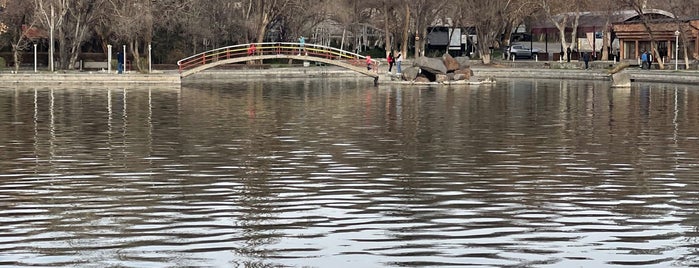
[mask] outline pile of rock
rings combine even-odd
[[[444,54],[441,58],[434,58],[420,57],[415,60],[412,67],[405,68],[402,73],[402,79],[407,81],[424,82],[440,82],[470,80],[473,76],[473,72],[470,68],[469,59],[468,57],[459,57],[455,58],[448,54]]]

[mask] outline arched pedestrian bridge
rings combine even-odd
[[[379,76],[378,71],[379,62],[372,59],[372,70],[367,70],[366,61],[366,57],[355,53],[331,47],[312,44],[301,45],[300,43],[254,43],[255,48],[254,52],[250,49],[253,44],[245,44],[229,46],[215,49],[200,53],[183,59],[178,62],[180,74],[182,78],[220,65],[260,60],[277,59],[291,59],[303,61],[307,61],[320,62],[345,68],[373,78],[376,82]]]

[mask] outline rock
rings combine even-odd
[[[474,76],[473,72],[470,68],[467,68],[463,69],[457,70],[453,73],[457,74],[461,74],[465,76],[465,80],[470,80],[470,78]]]
[[[428,83],[431,81],[428,78],[422,75],[419,76],[414,79],[415,82],[424,83]]]
[[[447,75],[443,74],[437,74],[436,77],[435,81],[440,83],[444,82],[449,81],[449,77]]]
[[[619,73],[614,73],[612,76],[612,87],[631,87],[631,82],[630,75],[626,72],[617,72]]]
[[[447,72],[454,71],[460,69],[460,65],[459,62],[454,59],[450,54],[446,53],[442,56],[442,60],[445,65]]]
[[[418,57],[415,61],[413,65],[419,67],[424,70],[428,71],[435,74],[445,74],[447,73],[447,69],[444,63],[441,59],[436,58]]]
[[[468,57],[456,57],[455,59],[459,64],[459,69],[463,69],[470,68],[470,58]]]
[[[447,74],[448,80],[455,80],[454,77],[455,77],[455,73],[449,73]]]
[[[614,66],[609,72],[610,74],[614,74],[618,73],[622,71],[626,68],[630,66],[630,64],[626,62],[622,62]]]
[[[409,67],[402,70],[402,74],[403,80],[409,81],[413,81],[418,75],[420,71],[419,68],[415,67]]]
[[[458,81],[465,80],[469,80],[467,79],[465,74],[454,74],[453,79],[453,80]]]

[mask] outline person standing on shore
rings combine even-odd
[[[120,50],[117,54],[117,72],[118,74],[122,74],[124,69],[124,56],[122,52]]]
[[[390,52],[387,58],[387,62],[389,66],[388,71],[390,74],[394,63],[393,53],[391,52]]]
[[[400,53],[397,54],[395,61],[396,61],[397,73],[397,74],[401,74],[402,73],[401,66],[403,59],[402,54]]]
[[[585,70],[589,69],[590,52],[589,54],[589,52],[585,52],[583,53],[583,57],[585,68]]]
[[[642,54],[641,55],[641,69],[645,70],[648,65],[648,52],[644,49]]]

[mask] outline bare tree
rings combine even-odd
[[[623,4],[633,9],[639,16],[641,23],[646,31],[650,37],[651,47],[651,52],[656,59],[660,59],[661,58],[659,53],[656,39],[653,31],[651,28],[651,24],[650,17],[645,14],[647,4],[647,0],[619,0]],[[663,61],[658,61],[659,67],[661,69],[665,69]]]
[[[104,0],[73,0],[67,7],[65,22],[59,29],[59,41],[61,45],[59,49],[60,67],[63,69],[74,69],[81,51],[81,47],[87,39],[91,38],[90,31],[93,25],[100,14],[99,11],[103,9]]]
[[[684,1],[678,0],[669,0],[667,4],[670,11],[675,18],[677,29],[680,33],[680,36],[684,45],[683,48],[684,56],[685,70],[690,68],[689,52],[688,48],[686,44],[689,44],[689,41],[687,37],[687,33],[691,31],[690,27],[682,22],[682,18],[689,18],[694,16],[699,13],[699,8],[695,5],[687,6]],[[699,55],[695,54],[693,56],[695,60],[699,59]]]
[[[501,43],[507,46],[511,45],[510,44],[510,40],[512,35],[512,31],[523,23],[526,18],[532,17],[533,12],[534,13],[541,8],[537,4],[537,0],[511,0],[506,3],[505,8],[505,14],[508,15],[502,17],[504,20],[504,31],[502,35],[503,39]]]
[[[457,1],[452,5],[465,15],[476,29],[477,41],[476,48],[484,64],[490,64],[492,60],[491,49],[496,46],[505,26],[504,14],[510,1],[508,0],[492,0],[488,1],[470,0]]]
[[[54,72],[55,68],[54,64],[55,56],[54,57],[55,50],[55,35],[57,28],[62,27],[68,12],[69,0],[34,0],[35,6],[35,14],[40,18],[39,20],[49,30],[49,70]]]
[[[140,71],[145,71],[147,66],[141,57],[141,51],[146,51],[152,41],[154,26],[154,11],[152,1],[148,0],[109,0],[108,6],[113,14],[112,25],[112,33],[117,40],[124,41],[128,46],[132,54],[133,62],[136,68]]]
[[[579,23],[579,19],[585,7],[585,2],[582,0],[575,0],[572,6],[569,1],[557,0],[541,0],[540,5],[546,16],[554,25],[558,29],[559,33],[562,50],[564,58],[569,58],[568,51],[575,42],[576,44],[577,31]],[[570,43],[567,42],[566,37],[566,30],[569,22],[571,22],[570,26],[572,30]]]
[[[313,31],[319,23],[325,21],[328,16],[328,12],[324,5],[314,0],[297,0],[289,3],[285,12],[281,13],[277,22],[280,35],[283,40],[292,40],[301,35],[311,36]]]
[[[19,1],[10,1],[4,8],[3,15],[0,19],[0,23],[8,27],[9,42],[12,48],[14,65],[15,72],[18,72],[22,61],[22,52],[28,48],[31,40],[29,40],[28,32],[34,30],[36,19],[33,15],[33,6],[31,2]]]
[[[436,21],[442,11],[448,2],[448,1],[417,0],[416,0],[412,1],[409,1],[411,11],[412,19],[415,24],[415,57],[423,56],[425,48],[427,32],[427,27]]]

